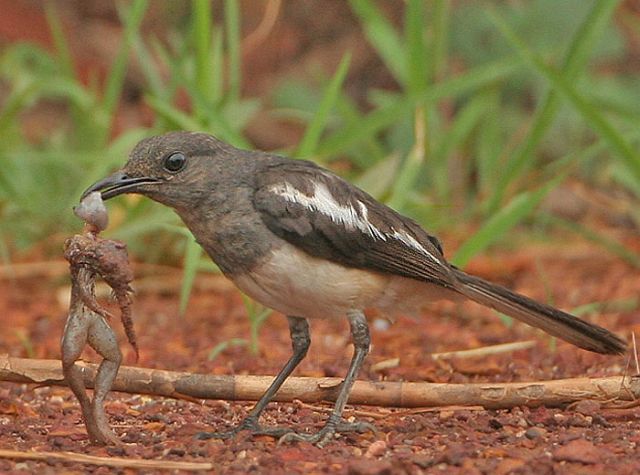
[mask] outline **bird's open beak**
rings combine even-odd
[[[136,192],[138,187],[145,184],[156,184],[160,182],[158,179],[149,177],[130,177],[122,171],[119,171],[99,181],[98,181],[85,190],[81,197],[81,201],[89,194],[97,191],[101,192],[102,199],[106,200],[125,193],[132,192]]]

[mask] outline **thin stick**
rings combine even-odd
[[[489,355],[511,352],[532,348],[536,345],[536,340],[526,340],[528,341],[515,342],[488,346],[472,349],[438,353],[434,353],[431,355],[433,359],[458,358],[468,358],[483,357]]]
[[[393,413],[381,413],[370,411],[366,411],[346,408],[343,414],[345,418],[349,415],[357,416],[362,417],[368,417],[374,419],[383,419],[387,417]],[[314,412],[330,414],[333,410],[333,407],[327,407],[316,404],[308,404],[296,399],[292,402],[297,406],[301,408],[312,409]]]
[[[599,378],[578,378],[558,380],[512,383],[478,383],[462,384],[407,382],[376,382],[356,381],[349,399],[350,404],[371,405],[389,407],[480,406],[491,409],[508,408],[518,406],[562,406],[572,402],[587,399],[602,401],[630,401],[640,398],[640,376],[631,376],[621,388],[622,376]],[[272,380],[273,376],[226,376],[199,374],[133,367],[121,367],[112,390],[138,394],[149,394],[173,398],[185,395],[193,398],[256,401],[264,392]],[[60,360],[21,359],[0,355],[0,380],[43,385],[65,385]],[[297,398],[306,403],[325,401],[334,401],[341,382],[339,378],[290,377],[275,396],[275,401],[290,402]],[[83,378],[87,387],[93,387],[97,365],[88,363],[80,363]]]
[[[215,467],[213,463],[184,462],[163,460],[131,459],[115,457],[105,457],[95,456],[71,452],[34,452],[28,451],[24,452],[12,450],[0,449],[0,458],[6,458],[20,460],[39,460],[50,462],[53,460],[69,463],[76,463],[105,466],[117,468],[125,468],[155,470],[183,470],[190,471],[211,470]]]
[[[454,411],[482,411],[487,410],[481,406],[443,406],[439,407],[415,408],[393,412],[384,417],[402,417],[410,415],[422,414],[422,413]]]
[[[640,365],[638,357],[638,349],[637,351],[635,332],[632,332],[633,352],[635,360],[636,368],[636,375],[640,375]]]

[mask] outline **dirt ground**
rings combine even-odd
[[[232,440],[197,441],[193,435],[202,430],[222,430],[238,422],[252,403],[213,401],[187,401],[112,392],[106,406],[112,426],[125,443],[122,447],[90,447],[76,401],[68,389],[0,383],[0,449],[70,452],[113,457],[211,462],[223,473],[487,473],[496,474],[519,473],[640,473],[640,410],[634,406],[616,410],[605,405],[585,404],[564,408],[516,408],[512,410],[442,409],[426,411],[372,407],[348,407],[346,417],[358,416],[376,425],[379,432],[344,436],[322,449],[302,442],[277,447],[275,440],[243,434]],[[527,381],[568,377],[622,375],[625,371],[626,357],[600,356],[571,347],[517,323],[508,328],[490,311],[472,304],[436,303],[419,318],[401,318],[388,327],[376,321],[372,329],[373,348],[360,378],[369,380],[454,382]],[[180,274],[175,270],[136,264],[135,324],[142,354],[138,366],[205,373],[274,375],[288,356],[290,347],[286,322],[282,315],[272,314],[260,333],[260,353],[255,357],[246,346],[230,346],[211,361],[206,357],[215,345],[236,338],[248,338],[249,326],[240,297],[221,277],[201,276],[186,315],[179,316],[177,292]],[[638,303],[640,276],[636,270],[588,244],[558,241],[552,245],[529,245],[521,251],[476,259],[469,270],[543,300],[548,291],[556,305],[570,309],[586,303],[607,301],[608,305],[587,317],[627,337],[640,326]],[[46,262],[17,267],[17,277],[2,280],[0,307],[5,329],[0,337],[0,352],[19,357],[58,358],[60,337],[65,318],[68,287],[65,262]],[[311,352],[295,374],[303,376],[343,376],[352,351],[345,322],[313,321]],[[264,414],[264,424],[292,425],[301,430],[320,427],[330,404],[273,403]],[[471,348],[534,338],[539,342],[533,349],[469,360],[434,361],[429,353]],[[111,473],[111,468],[65,463],[0,459],[0,471],[15,473]],[[116,323],[126,364],[134,364],[132,351]],[[375,372],[375,363],[399,357],[398,366]],[[98,357],[88,349],[83,359],[99,362]]]

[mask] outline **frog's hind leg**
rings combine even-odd
[[[110,428],[107,419],[104,409],[105,398],[110,390],[119,368],[122,360],[122,355],[115,335],[112,329],[102,317],[94,318],[88,332],[88,342],[91,347],[104,358],[98,369],[94,385],[94,396],[91,404],[92,418],[95,428],[99,432],[102,443],[120,443],[120,441]]]
[[[94,442],[100,442],[96,433],[92,433],[93,421],[92,405],[85,386],[81,368],[76,363],[85,347],[87,343],[89,330],[92,319],[99,316],[81,305],[72,308],[66,323],[61,343],[61,353],[63,373],[67,383],[78,400],[80,404],[84,421],[90,438]]]

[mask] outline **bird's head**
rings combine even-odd
[[[148,138],[138,143],[131,153],[127,162],[120,170],[90,186],[82,195],[81,200],[92,192],[101,191],[102,199],[106,200],[125,193],[134,193],[144,195],[163,204],[176,208],[187,206],[197,200],[213,185],[212,179],[220,175],[219,169],[224,167],[221,159],[232,156],[232,147],[207,134],[190,132],[174,132]]]

